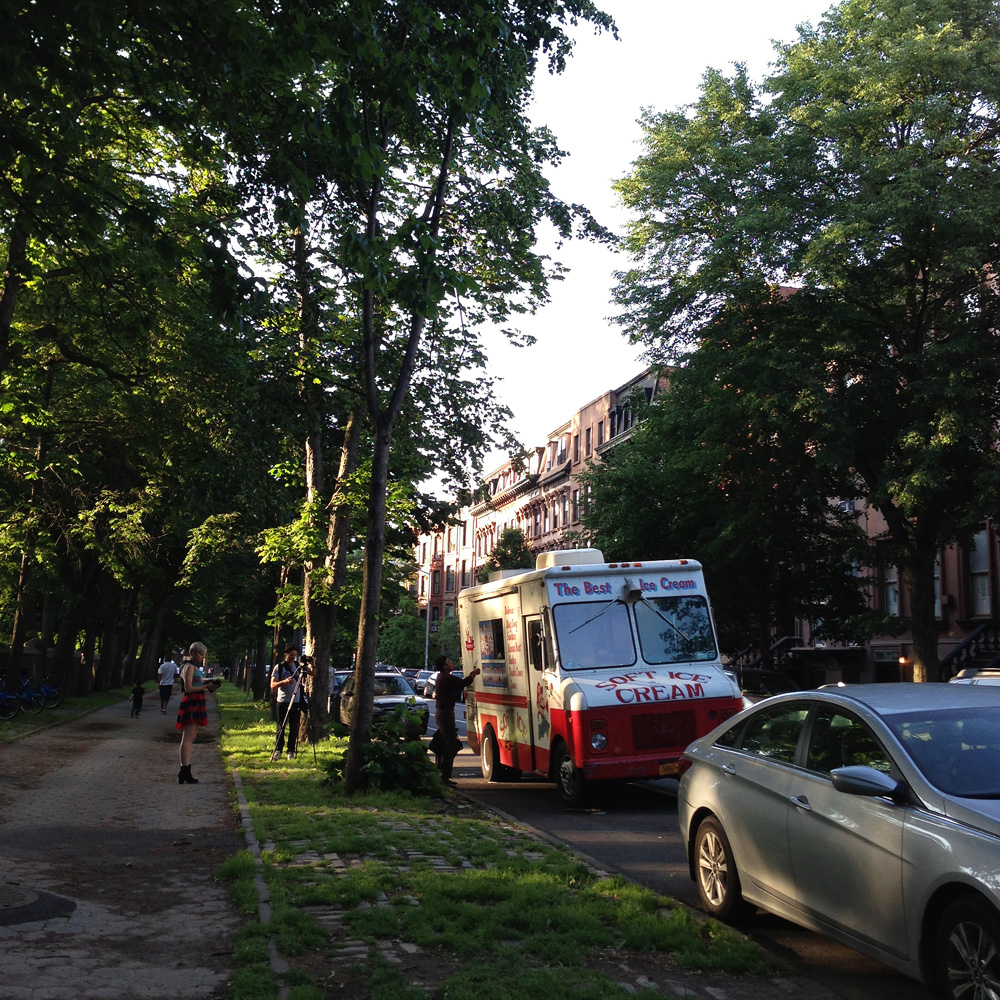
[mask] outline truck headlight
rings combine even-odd
[[[595,751],[602,751],[606,749],[607,745],[607,738],[605,733],[601,732],[592,732],[590,740],[591,748]]]

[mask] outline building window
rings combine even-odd
[[[445,617],[446,619],[454,617],[454,606],[451,604],[447,604],[445,607]]]
[[[467,561],[463,560],[461,563],[461,585],[463,588],[469,586],[469,581]]]
[[[935,613],[938,618],[943,617],[942,591],[941,582],[941,564],[940,559],[936,559],[934,566],[934,597]]]
[[[899,616],[899,596],[898,571],[896,567],[888,567],[884,570],[883,579],[883,605],[885,613],[888,615]]]
[[[573,462],[579,462],[580,458],[580,445],[579,434],[573,436]]]
[[[585,431],[585,455],[589,457],[592,453],[592,430],[589,426]]]
[[[421,562],[426,564],[428,556],[428,549],[426,541],[422,545],[422,549]]]
[[[565,525],[569,520],[569,496],[568,492],[564,492],[562,496],[562,518]]]
[[[552,526],[554,531],[559,528],[559,522],[558,503],[554,503],[552,507]]]
[[[988,532],[984,529],[974,536],[968,554],[969,590],[972,616],[977,617],[989,616],[991,611],[989,572]]]
[[[573,490],[572,495],[572,518],[574,522],[578,521],[580,516],[579,495],[579,490]]]
[[[449,552],[453,552],[455,549],[455,532],[453,527],[449,527],[447,533],[447,548]]]
[[[448,567],[446,571],[446,592],[455,592],[455,587],[456,575],[454,567]]]
[[[540,512],[536,511],[534,514],[534,536],[537,537],[540,535],[541,521]]]
[[[425,576],[421,576],[419,584],[419,592],[421,597],[426,596],[426,588],[427,580]]]
[[[597,446],[600,447],[604,442],[604,420],[598,422],[597,429]]]
[[[546,533],[549,531],[549,510],[546,505],[543,512],[543,532]]]
[[[438,595],[441,593],[441,574],[440,570],[434,570],[432,578],[432,595]]]

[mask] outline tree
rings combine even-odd
[[[324,305],[346,336],[334,383],[352,397],[342,408],[363,415],[370,457],[357,668],[358,709],[352,727],[345,781],[348,792],[360,787],[361,752],[370,730],[394,437],[397,428],[412,428],[419,451],[435,440],[428,426],[445,426],[445,443],[498,433],[501,414],[473,373],[485,363],[476,330],[485,321],[500,323],[543,302],[550,269],[533,248],[535,227],[547,217],[567,236],[576,217],[589,218],[551,196],[541,168],[561,155],[547,130],[531,128],[524,113],[538,54],[548,54],[554,69],[560,69],[571,45],[561,26],[579,18],[610,27],[610,20],[587,1],[478,5],[472,18],[466,4],[366,0],[332,9],[327,5],[296,8],[290,14],[303,75],[289,72],[296,52],[285,50],[281,68],[290,83],[269,105],[282,119],[270,133],[296,155],[269,157],[263,174],[292,237],[290,298],[299,312],[298,368],[305,380],[303,402],[317,414],[306,429],[315,442],[323,428],[327,366],[311,366],[334,327],[324,325]],[[307,501],[322,510],[331,491],[321,489],[319,450],[307,445]],[[445,466],[459,471],[474,449],[454,449]],[[293,96],[294,118],[281,112],[285,96]],[[313,204],[323,207],[321,247]],[[303,33],[314,43],[302,48]]]
[[[714,342],[724,310],[763,298],[766,289],[794,282],[794,321],[772,330],[792,350],[807,330],[815,346],[810,377],[803,383],[795,406],[824,413],[815,447],[839,455],[844,497],[861,496],[887,519],[886,558],[897,564],[911,596],[915,678],[936,679],[938,658],[932,569],[939,549],[969,532],[996,504],[996,428],[1000,419],[1000,356],[996,350],[1000,293],[995,277],[998,260],[1000,116],[1000,9],[994,1],[942,0],[916,5],[890,0],[848,0],[831,10],[818,28],[802,27],[796,42],[779,48],[776,72],[758,92],[739,68],[732,78],[707,72],[698,103],[684,113],[646,114],[644,154],[618,189],[638,215],[628,240],[637,265],[620,275],[616,295],[625,329],[679,363],[691,348]],[[781,372],[784,349],[759,356]],[[762,346],[746,328],[744,347]]]
[[[531,569],[534,564],[534,556],[527,538],[521,528],[509,527],[502,530],[493,549],[477,574],[480,583],[487,582],[491,573],[507,569]]]
[[[591,490],[582,518],[591,540],[611,560],[691,557],[703,563],[722,647],[734,653],[748,647],[759,649],[766,663],[775,637],[791,633],[796,616],[820,624],[826,638],[856,640],[869,637],[876,623],[866,613],[856,566],[865,541],[853,513],[841,513],[829,498],[837,494],[841,480],[839,467],[813,443],[828,432],[818,422],[824,414],[804,411],[800,401],[817,368],[810,355],[816,344],[804,335],[798,353],[790,353],[785,335],[791,322],[780,299],[721,314],[712,337],[683,366],[670,372],[669,389],[650,406],[632,436],[581,477]],[[747,342],[743,327],[752,321],[754,336]],[[780,365],[768,356],[774,350],[782,350]],[[779,337],[772,336],[772,318],[779,325]]]

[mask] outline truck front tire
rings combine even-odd
[[[582,772],[576,766],[565,744],[560,744],[556,754],[554,775],[560,796],[565,804],[572,807],[577,807],[584,803],[586,796],[586,781]]]
[[[498,740],[492,728],[488,726],[484,732],[481,747],[481,766],[484,779],[489,783],[502,782],[515,782],[520,779],[522,771],[500,763],[500,754]]]

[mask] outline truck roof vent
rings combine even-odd
[[[545,569],[560,566],[567,566],[604,564],[604,558],[601,550],[594,548],[584,548],[582,549],[555,550],[539,553],[536,557],[536,569]]]

